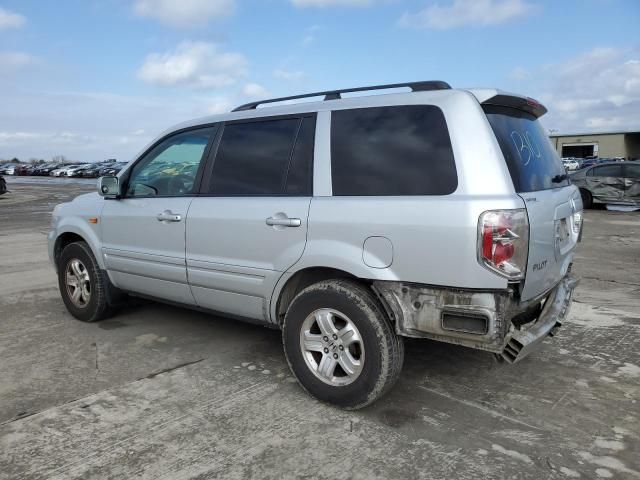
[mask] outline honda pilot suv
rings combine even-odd
[[[61,295],[71,315],[87,323],[107,317],[129,295],[146,297],[280,328],[288,365],[304,389],[317,398],[350,410],[368,405],[389,390],[400,374],[404,356],[403,337],[431,339],[491,352],[508,363],[518,362],[557,331],[567,314],[576,280],[571,273],[572,255],[581,235],[582,205],[579,190],[569,182],[564,168],[538,120],[547,110],[532,99],[492,89],[456,90],[444,82],[430,81],[314,93],[247,104],[230,113],[182,123],[159,136],[117,176],[101,177],[96,194],[87,194],[54,208],[48,251],[57,270]],[[342,96],[346,93],[392,89],[393,93]],[[320,97],[318,102],[293,102],[304,97]]]

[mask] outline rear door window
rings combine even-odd
[[[315,139],[315,128],[316,126],[315,117],[307,117],[302,120],[297,136],[287,175],[285,193],[294,196],[312,196],[313,168],[313,158]]]
[[[332,111],[331,142],[332,185],[334,196],[398,196],[421,195],[448,195],[457,189],[457,174],[449,134],[443,113],[438,107],[427,105],[408,105]]]
[[[484,110],[502,151],[515,188],[518,193],[530,192],[555,188],[568,185],[569,181],[564,167],[549,138],[535,116],[528,113],[514,108],[495,106],[485,106]]]
[[[595,167],[591,170],[591,176],[598,177],[622,177],[622,165],[603,165]]]
[[[208,193],[220,196],[239,196],[310,195],[315,117],[300,118],[290,117],[278,119],[265,119],[225,124],[214,163]]]

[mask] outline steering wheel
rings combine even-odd
[[[168,185],[168,189],[171,195],[180,195],[190,193],[193,187],[193,183],[194,179],[190,176],[179,174],[181,175],[172,176],[169,180]]]

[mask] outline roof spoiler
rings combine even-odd
[[[498,94],[482,102],[482,105],[500,106],[513,108],[527,112],[538,118],[547,113],[546,107],[533,98],[524,97],[502,94]]]

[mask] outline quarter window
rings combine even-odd
[[[310,180],[312,159],[313,129],[315,123],[312,118],[285,118],[283,119],[253,121],[242,123],[233,123],[225,125],[213,167],[209,193],[222,196],[299,195],[310,195]]]
[[[173,135],[156,146],[133,167],[127,186],[127,197],[172,196],[186,195],[194,193],[196,176],[209,141],[213,135],[215,128],[206,128]]]
[[[624,165],[625,173],[624,175],[626,179],[627,178],[640,179],[640,164],[626,164]]]
[[[436,106],[411,105],[332,111],[331,145],[332,184],[334,196],[396,196],[419,195],[450,195],[457,187],[457,176],[453,154],[446,123],[442,111]]]

